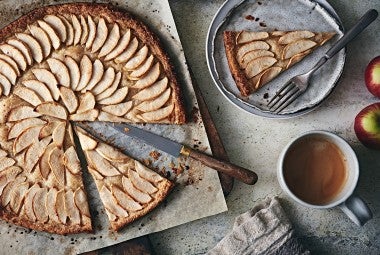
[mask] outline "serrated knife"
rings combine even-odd
[[[257,181],[258,176],[254,172],[244,168],[225,161],[219,160],[211,156],[169,139],[145,130],[133,126],[128,124],[104,123],[108,126],[111,127],[121,133],[138,139],[143,141],[162,151],[167,153],[177,158],[181,156],[189,157],[200,162],[209,167],[220,172],[222,172],[230,176],[247,184],[254,185]],[[105,139],[95,133],[83,122],[83,124],[75,123],[79,126],[101,140]]]

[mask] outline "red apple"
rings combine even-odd
[[[380,150],[380,102],[369,105],[361,110],[357,115],[355,119],[354,128],[356,134],[358,138],[363,144],[369,148]]]
[[[368,89],[372,94],[379,98],[380,98],[380,56],[378,56],[373,59],[370,62],[367,66],[365,72],[365,82]]]

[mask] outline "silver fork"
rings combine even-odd
[[[296,76],[290,79],[283,87],[278,90],[273,98],[267,104],[269,111],[279,113],[298,98],[302,94],[305,92],[309,85],[309,81],[312,74],[320,68],[325,62],[331,58],[338,52],[343,48],[361,32],[371,23],[377,18],[378,14],[377,10],[371,9],[365,13],[355,26],[350,29],[345,35],[334,44],[330,50],[325,53],[325,54],[317,63],[311,70],[306,73]]]

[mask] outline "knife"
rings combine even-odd
[[[189,157],[196,160],[213,169],[233,177],[247,184],[254,185],[257,181],[257,177],[256,173],[244,168],[225,161],[216,159],[211,156],[169,139],[150,132],[133,126],[128,124],[119,124],[113,123],[111,124],[107,123],[106,125],[126,135],[142,140],[156,148],[177,158],[181,156]],[[81,123],[77,123],[75,124],[89,132],[100,140],[105,139],[94,132],[86,125],[86,121]]]

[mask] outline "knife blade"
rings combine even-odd
[[[107,126],[111,127],[121,133],[141,140],[150,145],[177,158],[181,156],[190,157],[213,169],[227,174],[247,184],[254,185],[257,181],[257,176],[254,172],[239,166],[232,164],[232,163],[216,159],[211,156],[166,138],[145,130],[133,126],[128,124],[119,124],[113,123],[111,124],[104,122]],[[98,135],[92,129],[90,130],[88,126],[77,123],[76,124],[80,127],[91,133],[100,140],[105,139]]]

